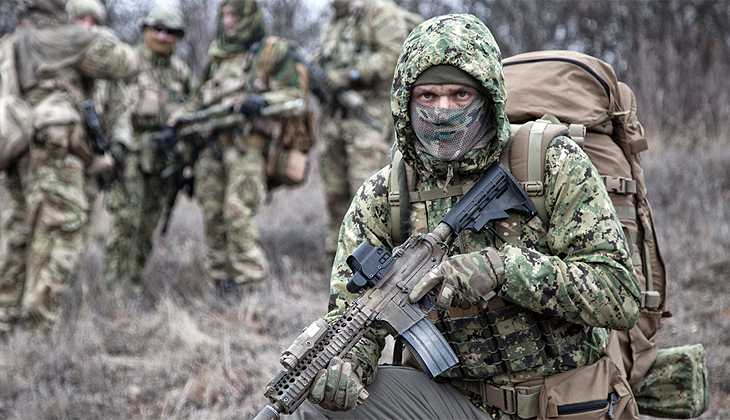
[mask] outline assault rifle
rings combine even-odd
[[[279,362],[285,367],[268,384],[264,394],[271,402],[253,420],[278,420],[280,414],[290,414],[298,408],[309,394],[315,377],[335,356],[344,357],[373,325],[382,325],[390,333],[404,341],[431,379],[458,363],[456,355],[435,326],[426,316],[435,306],[428,296],[416,304],[409,302],[409,292],[430,270],[441,262],[452,242],[467,228],[478,232],[488,229],[498,236],[491,222],[508,218],[508,212],[515,212],[533,217],[538,213],[535,206],[509,171],[497,161],[489,168],[484,176],[442,219],[436,228],[426,235],[412,236],[390,254],[385,249],[362,242],[346,261],[354,273],[347,285],[348,292],[356,293],[367,290],[356,298],[336,320],[329,324],[322,318],[314,322],[283,352]]]
[[[103,134],[103,127],[99,116],[96,111],[91,99],[83,101],[82,105],[82,109],[84,120],[90,140],[90,143],[93,151],[97,154],[102,155],[109,150],[109,145]]]
[[[81,105],[84,121],[92,150],[96,155],[103,155],[110,150],[110,143],[103,133],[103,128],[101,120],[95,108],[91,99],[86,99]],[[102,190],[108,190],[111,184],[111,180],[108,173],[103,173],[98,176],[98,182]],[[121,180],[123,176],[124,169],[119,162],[114,162],[114,166],[117,178]]]
[[[378,131],[382,131],[383,127],[380,123],[374,120],[367,114],[365,106],[366,104],[364,99],[360,94],[353,90],[346,90],[338,92],[332,92],[326,84],[326,71],[320,67],[311,63],[298,52],[293,51],[294,58],[305,66],[312,77],[311,90],[321,101],[329,106],[342,109],[345,115],[351,114],[360,119],[374,129]]]
[[[162,178],[168,180],[172,186],[169,192],[163,218],[162,234],[166,233],[168,227],[171,211],[174,206],[179,191],[183,190],[192,198],[194,191],[194,183],[193,166],[202,150],[209,147],[217,159],[222,159],[222,151],[215,137],[216,132],[227,130],[245,123],[246,117],[239,111],[238,107],[230,104],[217,104],[191,113],[185,114],[176,119],[175,127],[169,127],[151,134],[150,140],[152,148],[158,156],[167,161],[168,165],[161,173]],[[296,115],[304,111],[306,104],[302,98],[277,104],[270,105],[261,109],[260,116],[264,117],[271,116]]]

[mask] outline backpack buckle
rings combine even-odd
[[[529,181],[520,183],[523,189],[524,189],[528,196],[532,197],[536,196],[540,196],[544,194],[544,186],[543,182],[539,181]]]
[[[396,206],[400,205],[400,195],[399,191],[391,191],[388,195],[389,204],[392,206]]]
[[[608,192],[610,193],[625,194],[634,194],[637,192],[636,181],[632,179],[623,177],[602,176]]]

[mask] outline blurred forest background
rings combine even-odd
[[[39,337],[21,330],[0,344],[0,418],[17,419],[154,418],[221,419],[253,417],[264,405],[263,388],[279,369],[278,357],[301,330],[326,312],[330,263],[322,245],[326,214],[317,164],[313,165],[307,184],[273,192],[258,217],[264,244],[272,263],[272,276],[263,290],[232,301],[219,298],[203,280],[202,219],[195,202],[180,199],[167,236],[159,237],[141,289],[100,281],[101,256],[98,245],[91,240],[72,288],[61,303],[61,320],[48,337]],[[523,52],[546,49],[571,49],[597,56],[613,65],[619,77],[634,89],[651,150],[644,153],[645,173],[669,277],[669,308],[673,313],[655,339],[663,346],[701,342],[707,350],[711,385],[710,409],[701,419],[730,419],[730,193],[730,151],[726,145],[730,127],[730,1],[689,0],[643,1],[401,0],[397,3],[428,18],[443,13],[470,12],[481,18],[493,32],[505,57]],[[306,54],[311,51],[330,12],[327,0],[261,0],[270,33],[298,40]],[[179,0],[188,28],[178,50],[198,75],[205,64],[207,47],[214,34],[218,1]],[[137,0],[106,0],[110,25],[124,41],[135,43],[140,35],[139,21],[155,3]],[[12,10],[19,0],[3,0],[0,4],[0,36],[16,26]],[[103,232],[104,217],[94,221]]]

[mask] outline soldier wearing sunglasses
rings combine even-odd
[[[153,8],[142,22],[143,40],[135,47],[140,61],[140,73],[130,85],[131,111],[134,138],[127,150],[124,174],[124,183],[114,183],[106,202],[112,215],[112,221],[106,239],[106,277],[113,281],[129,281],[139,283],[148,258],[152,250],[152,238],[155,227],[164,209],[169,188],[175,188],[161,176],[166,164],[165,159],[157,158],[150,144],[150,134],[160,130],[178,113],[190,110],[185,105],[194,86],[190,68],[174,53],[175,46],[185,33],[182,13],[178,8],[166,6]]]

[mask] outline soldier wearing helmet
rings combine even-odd
[[[105,241],[106,262],[104,275],[111,281],[125,280],[137,284],[141,281],[144,268],[152,251],[152,238],[154,230],[166,204],[165,198],[170,188],[175,188],[163,178],[162,172],[166,165],[165,161],[157,157],[150,142],[151,134],[164,128],[175,115],[188,109],[188,100],[194,88],[191,70],[174,52],[175,46],[184,35],[183,15],[177,7],[162,6],[152,9],[142,21],[142,40],[134,47],[140,62],[140,72],[129,84],[131,100],[130,111],[133,130],[133,140],[125,145],[126,155],[124,174],[124,183],[113,183],[106,202],[112,217]]]
[[[87,170],[93,161],[94,155],[82,121],[81,104],[89,95],[92,81],[99,78],[117,80],[130,77],[137,71],[138,59],[130,46],[110,36],[69,23],[63,9],[64,3],[56,0],[26,0],[15,9],[19,25],[14,32],[1,42],[14,42],[19,95],[33,108],[35,133],[27,151],[9,164],[7,182],[8,192],[3,203],[2,219],[4,235],[8,237],[7,246],[0,255],[0,330],[6,330],[19,320],[38,328],[50,327],[57,317],[56,305],[59,294],[68,288],[68,283],[81,255],[88,217],[89,204],[84,191]]]
[[[131,98],[126,84],[122,81],[102,79],[94,80],[90,98],[94,105],[95,110],[100,117],[102,134],[108,142],[109,152],[102,155],[97,156],[88,173],[90,179],[87,183],[86,190],[90,203],[93,203],[90,218],[98,217],[99,212],[103,211],[104,196],[103,192],[109,188],[111,180],[122,183],[123,179],[111,179],[120,177],[125,160],[124,152],[132,141],[132,129],[129,108]],[[117,38],[117,34],[109,27],[103,26],[107,16],[106,7],[98,0],[69,0],[66,4],[66,13],[70,21],[85,28]],[[94,235],[91,239],[97,241],[103,241],[103,235],[107,227],[99,225],[100,229],[91,229],[89,233]]]

